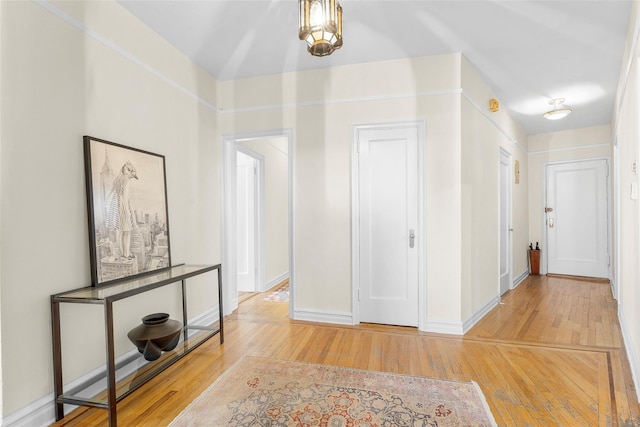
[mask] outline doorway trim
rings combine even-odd
[[[351,149],[351,168],[352,218],[351,222],[352,238],[352,308],[353,324],[360,324],[359,296],[360,272],[360,249],[358,244],[360,238],[359,179],[358,145],[361,131],[392,129],[415,128],[417,132],[418,166],[418,317],[418,330],[426,330],[427,325],[426,282],[426,245],[425,192],[426,180],[425,168],[426,162],[426,123],[422,121],[414,121],[410,122],[398,122],[379,124],[369,124],[353,125],[353,129]]]
[[[612,217],[613,223],[613,230],[610,237],[612,252],[610,255],[612,257],[611,276],[611,285],[613,298],[619,300],[619,285],[621,268],[620,261],[621,243],[620,245],[621,198],[620,179],[621,181],[620,166],[620,150],[618,137],[616,136],[613,146],[613,162],[612,166],[613,170],[613,213]]]
[[[262,131],[228,134],[222,134],[222,191],[223,195],[222,212],[222,269],[224,294],[223,299],[223,307],[224,315],[231,314],[237,307],[237,283],[235,275],[236,265],[235,222],[235,196],[234,191],[236,176],[236,153],[240,151],[253,153],[252,158],[256,153],[241,145],[241,141],[279,137],[287,139],[288,147],[288,213],[289,219],[288,230],[289,252],[289,315],[292,319],[295,307],[295,260],[294,233],[295,227],[293,194],[294,196],[293,129],[275,129]],[[265,261],[264,250],[260,250],[259,264],[261,287],[264,287]],[[260,248],[264,243],[264,223],[260,228]],[[260,200],[261,210],[264,205],[264,200]],[[259,191],[264,194],[262,187]],[[264,185],[263,178],[260,185]],[[263,212],[259,215],[263,218]]]
[[[507,260],[509,271],[508,275],[509,289],[507,290],[512,290],[514,286],[513,283],[513,201],[513,178],[514,174],[513,159],[513,154],[501,146],[499,149],[499,179],[498,188],[499,194],[501,194],[502,186],[500,170],[500,164],[503,155],[506,157],[508,164],[507,190],[507,221],[508,225],[507,230]],[[498,282],[498,292],[499,298],[503,296],[500,280]],[[502,218],[499,218],[498,235],[499,237],[501,232]],[[500,272],[500,252],[501,248],[499,246],[498,251],[498,266]],[[499,206],[503,202],[499,200]]]

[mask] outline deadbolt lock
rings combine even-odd
[[[545,207],[545,213],[552,212],[553,210],[553,208],[549,207]]]

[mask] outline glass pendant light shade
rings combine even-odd
[[[342,31],[342,8],[338,3],[337,8],[337,32],[336,34],[337,40],[334,46],[335,49],[339,49],[342,45],[343,44]]]
[[[307,44],[307,49],[313,56],[324,56],[329,55],[336,49],[342,47],[342,9],[336,0],[299,0],[299,36],[300,40],[305,40]]]
[[[549,101],[549,105],[553,105],[553,109],[543,114],[543,117],[549,120],[558,120],[564,118],[572,112],[572,109],[565,106],[562,104],[566,101],[564,98],[559,98]]]

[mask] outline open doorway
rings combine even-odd
[[[292,176],[291,157],[292,135],[290,131],[274,131],[251,134],[242,134],[223,137],[224,191],[223,236],[224,314],[229,314],[235,310],[241,300],[240,293],[258,293],[273,290],[284,282],[289,281],[290,315],[293,311],[293,253],[292,249],[293,235],[292,207],[291,198]]]

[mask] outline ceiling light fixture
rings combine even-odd
[[[299,38],[306,41],[308,52],[314,56],[325,56],[329,55],[342,46],[342,8],[336,0],[299,0]]]
[[[559,98],[555,99],[549,100],[549,104],[553,106],[553,109],[543,114],[543,117],[550,120],[558,120],[564,118],[572,112],[572,109],[564,105],[565,99],[563,98]]]

